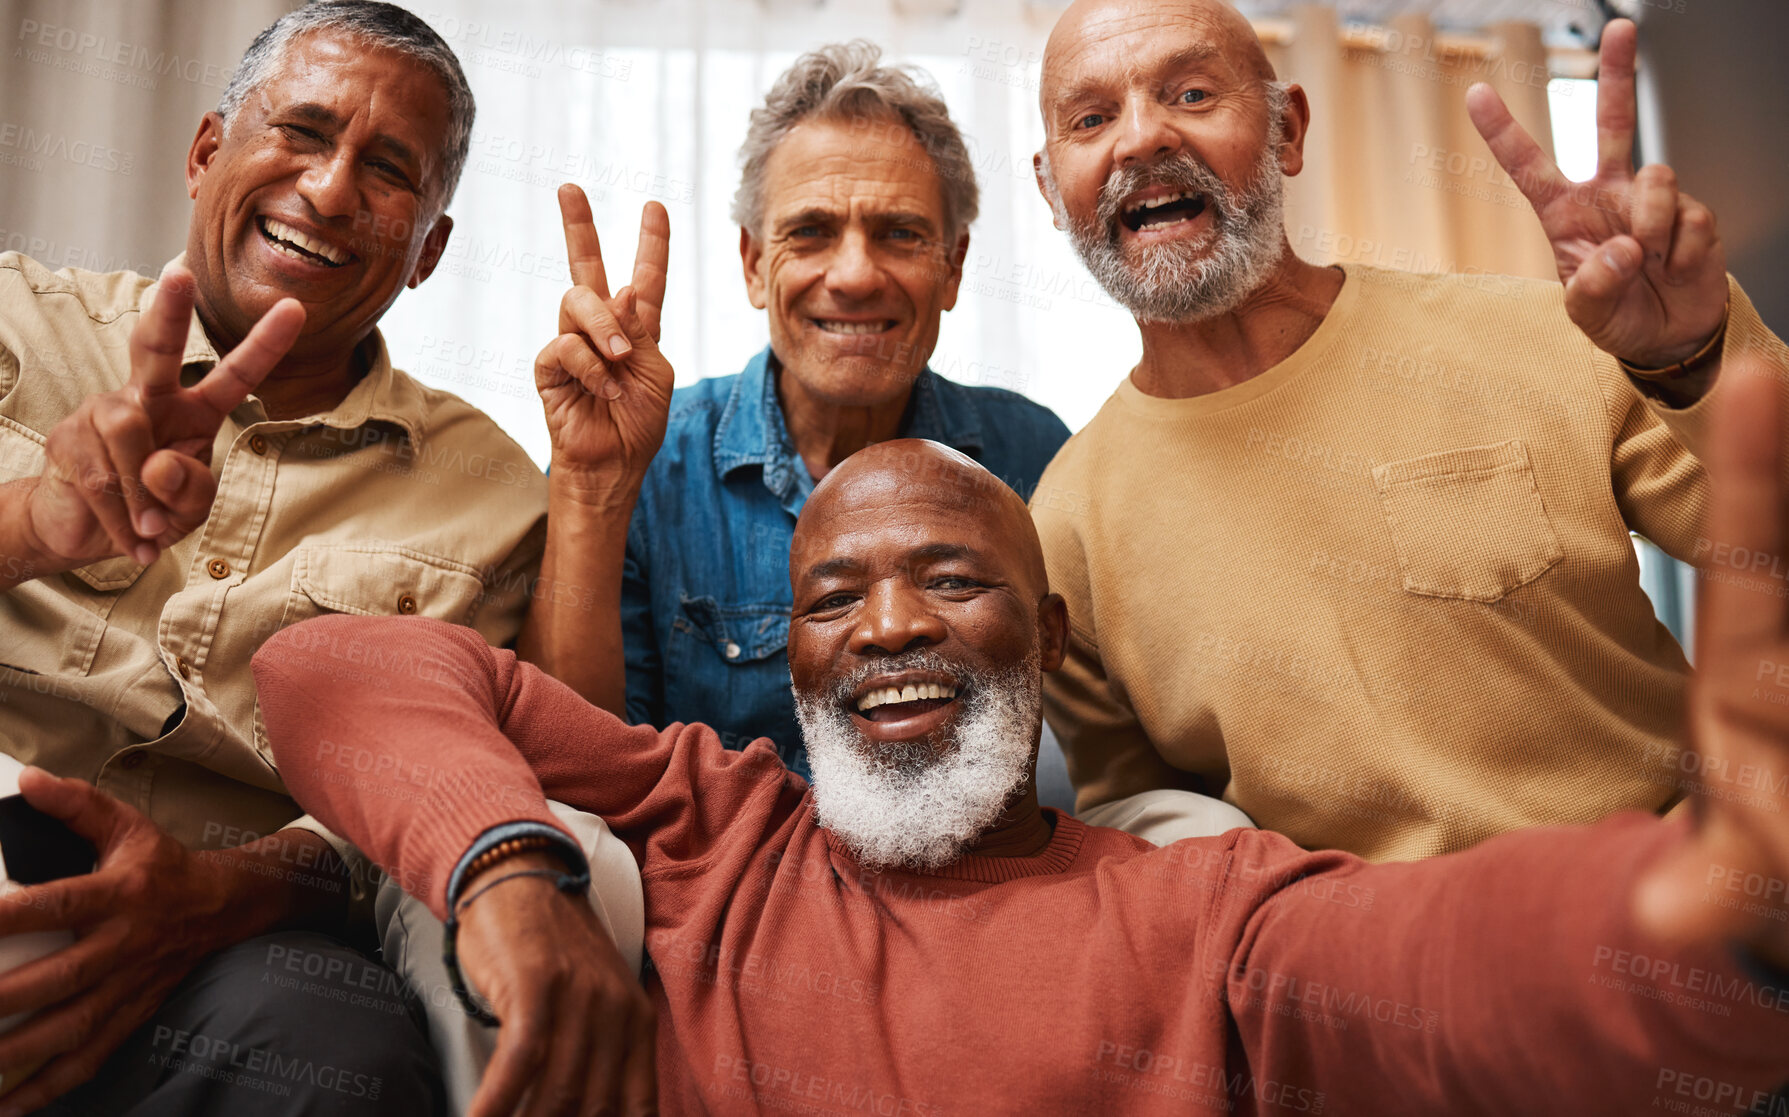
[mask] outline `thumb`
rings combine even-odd
[[[150,493],[165,506],[169,514],[169,530],[157,541],[165,548],[203,524],[207,518],[215,496],[216,480],[208,467],[189,455],[165,449],[155,453],[145,460],[140,476]]]
[[[1639,242],[1630,236],[1622,235],[1611,238],[1598,247],[1581,263],[1565,286],[1565,301],[1568,317],[1594,340],[1600,340],[1602,333],[1614,317],[1621,301],[1641,273],[1644,254]]]
[[[28,766],[21,772],[18,782],[22,795],[32,807],[66,824],[71,830],[92,842],[102,854],[129,823],[129,808],[84,780],[57,777],[35,766]]]

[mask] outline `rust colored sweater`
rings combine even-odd
[[[448,871],[479,834],[500,822],[554,822],[541,793],[602,816],[637,855],[645,884],[649,989],[660,1011],[659,1068],[664,1113],[1087,1114],[1631,1114],[1697,1097],[1747,1101],[1789,1077],[1789,995],[1746,976],[1726,952],[1668,950],[1635,933],[1624,913],[1636,874],[1681,836],[1674,825],[1631,814],[1589,829],[1522,832],[1427,863],[1372,865],[1340,852],[1306,853],[1275,833],[1245,830],[1160,847],[1050,811],[1054,840],[1036,857],[966,857],[938,873],[866,872],[814,822],[808,789],[763,742],[732,752],[704,725],[628,726],[469,630],[420,619],[329,617],[277,633],[253,661],[270,740],[286,783],[304,806],[425,894],[439,915]]]

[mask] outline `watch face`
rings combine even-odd
[[[37,884],[92,872],[97,856],[93,845],[58,820],[33,808],[20,794],[0,797],[0,860],[4,861],[5,879],[20,884]]]

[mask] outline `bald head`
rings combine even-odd
[[[799,517],[791,551],[791,577],[799,584],[801,561],[822,561],[831,533],[840,523],[884,518],[897,509],[941,528],[945,523],[974,522],[981,544],[1010,561],[1015,573],[1040,598],[1048,591],[1040,542],[1025,502],[1011,488],[970,457],[940,443],[918,439],[898,439],[870,445],[834,468],[815,488]]]
[[[1053,94],[1065,79],[1071,79],[1084,63],[1089,48],[1118,36],[1142,31],[1152,37],[1166,36],[1168,41],[1209,48],[1223,57],[1239,74],[1251,80],[1274,81],[1276,76],[1256,32],[1245,16],[1223,0],[1077,0],[1063,13],[1052,31],[1044,53],[1039,101],[1048,125]]]

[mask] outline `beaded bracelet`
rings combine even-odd
[[[517,870],[484,883],[469,895],[462,898],[450,907],[444,927],[443,961],[449,976],[450,986],[471,1019],[488,1026],[497,1026],[501,1022],[492,1012],[475,1001],[459,966],[457,956],[457,939],[459,928],[458,911],[498,884],[518,877],[542,877],[552,879],[558,891],[579,894],[589,888],[590,875],[587,869],[577,873],[547,869],[536,868]],[[554,848],[554,843],[546,839],[543,848]],[[510,843],[499,843],[494,850]],[[485,855],[481,855],[478,861],[485,861]]]
[[[504,840],[484,851],[467,866],[462,875],[462,879],[469,880],[499,861],[515,854],[557,848],[557,843],[546,835],[534,834]]]

